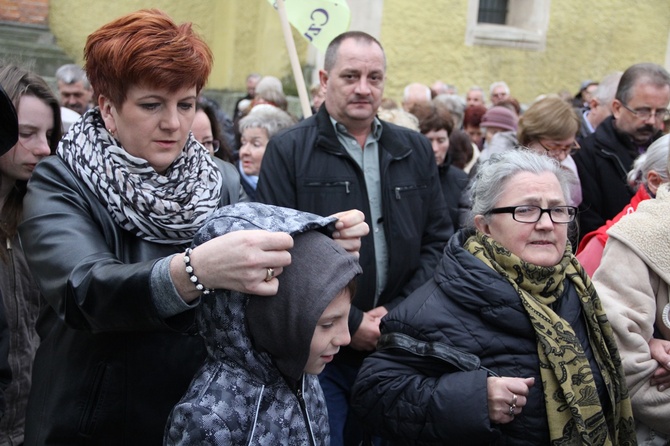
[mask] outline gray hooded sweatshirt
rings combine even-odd
[[[199,329],[206,342],[208,357],[187,391],[170,415],[165,435],[165,445],[329,445],[329,430],[324,397],[316,376],[303,373],[309,354],[312,336],[317,323],[326,307],[355,276],[361,273],[357,260],[324,234],[331,235],[336,220],[290,209],[256,203],[240,203],[221,208],[207,222],[194,239],[194,247],[220,235],[239,230],[261,229],[276,232],[286,232],[294,236],[294,246],[291,251],[292,263],[278,276],[279,288],[276,296],[269,297],[253,296],[222,289],[202,299],[198,316]]]

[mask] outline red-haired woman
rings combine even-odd
[[[209,156],[205,148],[197,143],[190,132],[197,98],[210,72],[213,57],[203,40],[193,33],[190,23],[178,25],[159,10],[143,10],[124,16],[91,33],[84,49],[88,79],[98,96],[97,107],[84,114],[70,129],[59,145],[56,156],[42,162],[35,171],[25,201],[25,219],[20,228],[28,261],[49,305],[37,325],[42,341],[35,360],[33,387],[28,407],[26,444],[160,444],[167,417],[173,405],[179,400],[205,356],[203,340],[197,336],[193,322],[198,302],[213,289],[229,289],[253,294],[274,295],[279,284],[275,277],[290,261],[291,236],[263,231],[238,231],[189,249],[194,233],[215,209],[238,200],[239,178],[235,168]],[[367,229],[359,212],[350,212],[340,219],[345,248],[354,249]]]

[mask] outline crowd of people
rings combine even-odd
[[[520,105],[504,80],[469,88],[464,96],[446,82],[407,84],[399,104],[385,96],[386,54],[381,42],[363,31],[343,32],[328,45],[318,83],[311,89],[313,116],[304,119],[291,115],[280,79],[251,72],[230,116],[204,91],[213,61],[211,50],[189,23],[178,24],[159,9],[137,11],[105,24],[87,37],[83,67],[71,63],[56,70],[57,94],[36,73],[11,63],[0,62],[0,445],[202,444],[389,445],[417,444],[510,445],[670,445],[670,233],[668,229],[670,122],[670,73],[655,63],[640,63],[580,84],[576,95],[544,92],[529,105]]]

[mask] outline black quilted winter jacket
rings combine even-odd
[[[518,294],[503,277],[461,247],[471,233],[461,229],[450,241],[432,279],[408,297],[382,320],[382,338],[377,350],[364,361],[352,393],[352,408],[371,431],[391,440],[392,444],[435,445],[512,445],[535,446],[549,443],[548,429],[535,334]],[[487,401],[487,378],[494,375],[512,377],[534,377],[535,381],[522,414],[509,424],[493,425],[489,421]],[[580,304],[574,288],[570,284],[563,295],[554,305],[554,310],[571,324],[583,345],[588,345]],[[587,356],[593,361],[592,352],[587,348]],[[596,380],[601,381],[600,374],[596,372]]]
[[[453,233],[453,227],[441,189],[433,152],[427,139],[417,132],[382,121],[382,134],[379,142],[383,222],[388,250],[388,281],[377,302],[375,298],[376,271],[373,234],[362,237],[359,261],[364,273],[359,280],[349,319],[349,327],[352,334],[358,328],[365,312],[381,304],[390,309],[430,277],[448,239]],[[339,143],[326,108],[322,106],[317,114],[276,135],[270,140],[264,157],[258,185],[258,198],[260,202],[291,208],[320,215],[331,215],[337,212],[353,209],[361,210],[370,224],[370,208],[363,172]],[[346,347],[335,359],[358,366],[364,355]]]

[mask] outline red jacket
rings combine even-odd
[[[611,226],[617,222],[624,216],[635,212],[640,202],[651,198],[644,186],[640,186],[630,202],[613,219],[605,221],[607,222],[597,229],[586,234],[582,239],[578,247],[576,256],[588,274],[591,277],[599,265],[602,255],[603,250],[608,238],[607,232]]]

